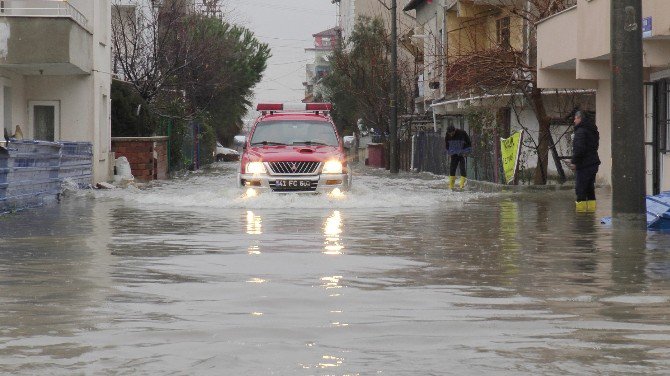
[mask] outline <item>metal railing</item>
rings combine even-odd
[[[0,17],[57,17],[70,18],[84,28],[88,30],[88,19],[76,8],[67,0],[5,0],[0,2]]]

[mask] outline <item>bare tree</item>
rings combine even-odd
[[[390,55],[390,39],[383,22],[382,18],[374,18],[360,17],[357,21],[353,32],[348,41],[346,46],[338,46],[332,57],[333,71],[323,81],[326,99],[334,103],[336,110],[346,123],[355,124],[357,119],[362,118],[367,125],[382,132],[388,130],[389,118],[389,112],[388,108],[391,76]],[[415,68],[413,63],[401,55],[398,62],[399,82],[399,113],[405,113],[411,111],[414,94],[414,78]]]
[[[462,27],[450,30],[449,33],[460,33],[459,37],[468,39],[467,48],[448,50],[445,78],[447,92],[452,93],[484,94],[493,96],[512,93],[517,93],[526,98],[535,113],[539,127],[539,134],[535,144],[538,160],[533,179],[535,184],[546,184],[551,137],[550,128],[551,118],[543,94],[537,83],[537,54],[536,23],[543,19],[576,4],[574,0],[488,0],[481,3],[481,11],[473,17]],[[495,28],[487,28],[487,22],[495,18]]]
[[[180,89],[173,85],[175,78],[188,67],[203,61],[209,52],[205,45],[194,40],[196,34],[190,31],[196,20],[188,15],[192,11],[189,0],[172,0],[160,2],[137,1],[129,5],[124,5],[118,0],[112,5],[112,45],[115,71],[126,81],[128,81],[147,102],[152,103],[160,93]]]

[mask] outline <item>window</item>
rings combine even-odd
[[[259,144],[266,143],[270,144],[291,145],[324,144],[322,145],[338,146],[339,142],[332,124],[324,121],[265,121],[257,124],[251,139],[251,144]]]
[[[499,46],[505,48],[510,48],[510,18],[508,15],[507,17],[503,17],[496,20],[496,37],[497,37],[496,41]]]

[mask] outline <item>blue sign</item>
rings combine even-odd
[[[643,38],[647,38],[652,36],[653,35],[652,30],[652,16],[643,18],[642,23],[642,30]]]

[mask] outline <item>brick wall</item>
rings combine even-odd
[[[167,155],[168,145],[168,137],[116,137],[112,139],[112,151],[116,153],[116,158],[123,156],[127,158],[130,164],[133,176],[138,180],[143,181],[160,180],[167,179],[168,167],[168,159]]]

